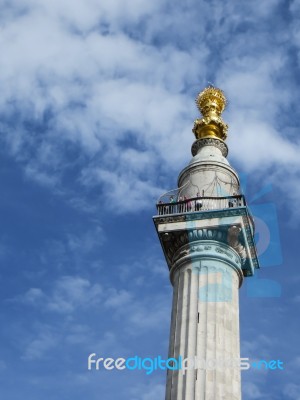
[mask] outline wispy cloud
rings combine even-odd
[[[35,338],[31,340],[25,348],[24,353],[22,357],[25,360],[30,361],[39,359],[44,358],[47,352],[49,352],[57,346],[59,341],[59,335],[51,326],[45,325],[41,325],[43,326],[39,326],[39,332]]]
[[[53,291],[52,295],[49,300],[47,307],[49,310],[63,313],[67,312],[71,312],[75,310],[79,307],[87,307],[95,303],[100,301],[100,297],[102,290],[99,284],[92,285],[88,280],[79,277],[67,276],[61,278],[56,284]]]
[[[285,385],[283,392],[284,395],[287,396],[288,399],[298,400],[299,398],[300,386],[296,384],[292,383],[288,383],[290,384]]]
[[[89,0],[78,2],[74,8],[69,2],[40,5],[37,1],[28,1],[21,6],[15,1],[6,13],[1,44],[11,43],[0,63],[2,94],[0,108],[2,119],[2,135],[12,152],[24,165],[24,172],[32,179],[66,194],[71,189],[63,183],[65,175],[75,166],[68,163],[68,147],[75,146],[80,157],[76,163],[77,178],[85,191],[97,186],[102,188],[106,207],[117,212],[138,211],[147,207],[163,189],[158,175],[166,178],[175,173],[187,158],[192,140],[191,127],[197,113],[193,105],[193,97],[206,80],[212,80],[226,90],[230,102],[227,119],[230,124],[230,155],[249,172],[261,171],[272,167],[275,184],[290,167],[299,171],[299,143],[282,132],[292,132],[297,123],[285,115],[297,100],[293,88],[296,79],[289,55],[293,48],[298,46],[298,36],[293,17],[298,4],[291,2],[288,24],[278,11],[284,6],[280,0],[257,2],[242,5],[237,2],[226,4],[200,2],[196,7],[202,15],[203,29],[198,25],[190,0],[189,7],[169,7],[169,1],[147,3],[142,0],[136,0],[120,13],[118,2],[112,3]],[[161,12],[166,6],[170,11],[166,14]],[[276,28],[285,25],[284,33]],[[286,191],[295,183],[292,178]],[[277,26],[270,34],[270,25]]]
[[[254,383],[250,382],[245,382],[243,386],[243,393],[246,397],[248,399],[260,399],[264,398],[261,396],[263,396],[260,390],[258,385]]]
[[[165,385],[161,383],[156,383],[152,381],[150,384],[138,385],[134,385],[136,386],[131,389],[132,400],[154,400],[159,398],[163,398],[163,397],[165,393]]]
[[[93,284],[87,279],[77,276],[63,276],[54,282],[54,283],[48,293],[39,288],[30,288],[24,295],[20,295],[8,301],[10,302],[34,306],[44,312],[55,312],[63,314],[70,314],[81,309],[94,306],[100,303],[103,296],[103,288],[98,284]]]

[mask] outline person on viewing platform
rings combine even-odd
[[[234,192],[233,195],[234,197],[235,195],[235,198],[233,202],[234,206],[235,207],[239,207],[243,206],[242,200],[242,196],[238,193]]]
[[[169,208],[169,211],[168,212],[172,214],[173,213],[175,212],[174,207],[177,207],[172,204],[176,202],[175,201],[174,196],[170,196],[170,200],[171,206],[167,207]]]
[[[237,207],[237,200],[234,198],[235,199],[231,198],[228,202],[228,206],[229,208],[236,207]]]
[[[200,200],[201,196],[199,192],[197,193],[197,197],[198,199],[196,201],[196,211],[200,211],[202,207],[203,204],[201,198]]]
[[[159,205],[158,209],[159,213],[159,215],[163,215],[165,212],[165,207],[163,207],[164,202],[162,200],[161,199],[158,204]]]
[[[185,207],[186,210],[185,211],[187,212],[191,211],[191,203],[186,195],[185,197],[184,195]]]
[[[179,205],[179,211],[180,213],[183,212],[184,208],[184,204],[181,202],[183,202],[183,198],[181,195],[178,200],[179,200],[180,204]]]

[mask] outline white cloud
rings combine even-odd
[[[23,359],[28,361],[35,360],[39,359],[45,356],[45,355],[49,350],[54,349],[57,345],[59,341],[59,334],[55,333],[52,327],[47,325],[39,326],[39,331],[34,338],[28,344],[24,350]]]
[[[254,383],[248,382],[244,382],[243,385],[243,393],[247,399],[259,399],[263,398],[262,395],[262,394],[258,386]]]
[[[122,290],[118,291],[114,288],[112,288],[107,291],[106,295],[106,299],[104,303],[104,305],[110,308],[113,308],[126,307],[128,303],[132,302],[132,294],[125,290]]]
[[[290,383],[285,385],[283,390],[283,394],[289,398],[289,399],[298,400],[300,399],[300,386],[296,384],[292,383]]]
[[[98,284],[92,284],[86,279],[80,277],[70,276],[64,276],[59,279],[56,283],[54,287],[53,292],[47,303],[47,308],[51,311],[62,313],[69,313],[75,311],[80,307],[87,307],[99,302],[102,296],[102,287]]]
[[[91,336],[91,327],[85,325],[73,323],[75,324],[71,325],[70,324],[68,331],[65,336],[64,341],[66,344],[75,345],[86,345],[88,342]]]
[[[22,299],[25,303],[33,304],[37,304],[41,302],[39,301],[43,301],[45,296],[42,290],[38,288],[30,288],[25,294]]]
[[[131,390],[132,400],[154,400],[161,399],[164,397],[165,393],[165,385],[164,385],[160,383],[150,382],[152,383],[148,385],[146,384],[137,386],[132,389]]]
[[[128,332],[135,335],[146,330],[156,330],[158,326],[163,327],[167,325],[167,331],[169,327],[168,319],[171,311],[170,306],[170,299],[168,295],[162,296],[157,296],[155,298],[149,297],[145,298],[142,302],[140,301],[135,301],[127,307],[128,312],[128,316],[127,320],[128,324]]]
[[[24,295],[8,300],[11,302],[23,303],[37,307],[42,312],[48,311],[63,314],[70,314],[83,308],[92,307],[100,304],[103,296],[103,289],[98,283],[93,284],[87,279],[77,276],[62,276],[54,282],[51,289],[47,291],[44,291],[39,288],[30,288]]]
[[[144,40],[131,37],[124,28],[126,24],[139,23],[140,19],[161,7],[161,3],[137,0],[125,9],[123,3],[120,11],[116,4],[90,0],[76,4],[53,2],[42,5],[34,1],[28,1],[22,7],[15,1],[11,6],[17,8],[3,27],[0,49],[10,43],[0,64],[2,91],[0,110],[8,119],[17,117],[18,122],[16,128],[3,122],[2,131],[14,155],[23,162],[27,176],[45,185],[58,188],[61,184],[60,178],[65,172],[65,156],[63,148],[69,142],[79,145],[83,154],[102,153],[102,149],[112,149],[107,154],[114,152],[116,159],[106,162],[107,167],[113,162],[118,165],[118,154],[122,153],[122,146],[116,142],[124,137],[124,132],[132,132],[147,148],[152,147],[151,153],[145,152],[143,157],[155,164],[161,159],[169,165],[169,158],[181,160],[180,152],[175,151],[177,142],[172,132],[185,130],[186,122],[179,116],[191,109],[185,95],[178,94],[187,82],[196,80],[197,68],[191,51],[184,51],[170,45],[160,49]],[[141,201],[145,205],[154,189],[146,190],[145,185],[155,188],[153,173],[150,181],[144,182],[139,175],[143,167],[143,160],[137,161],[138,151],[129,148],[122,160],[132,171],[128,185],[124,185],[120,195],[131,197],[130,183],[136,182],[138,192],[144,192]],[[116,201],[120,194],[116,187],[119,183],[120,172],[112,178],[112,196]],[[115,26],[109,34],[101,32],[101,24],[106,24]],[[168,146],[170,151],[168,156],[160,145]],[[29,120],[32,126],[31,130],[24,126]],[[148,19],[144,25],[155,23]],[[37,125],[41,126],[42,132],[37,131]],[[102,175],[106,171],[102,164]]]
[[[256,336],[255,340],[249,341],[245,341],[245,340],[241,342],[241,349],[242,357],[248,357],[251,359],[271,359],[272,355],[270,354],[270,350],[273,346],[277,344],[277,340],[276,338],[272,338],[272,342],[270,342],[270,338],[268,336],[261,334],[260,334]]]
[[[105,235],[103,230],[101,226],[97,226],[92,229],[85,232],[80,235],[70,234],[67,235],[67,246],[69,251],[72,252],[88,253],[97,247],[100,247],[104,243],[105,239]]]
[[[93,171],[97,183],[104,185],[103,196],[103,204],[109,209],[117,214],[125,212],[136,212],[148,207],[149,197],[154,203],[162,191],[152,185],[151,181],[144,181],[135,179],[132,174],[120,173],[120,174],[106,170],[97,169],[99,170]]]
[[[295,103],[294,76],[287,73],[291,64],[288,42],[291,37],[297,46],[297,35],[292,23],[284,29],[278,29],[283,23],[276,11],[283,5],[279,0],[239,3],[199,2],[195,9],[201,11],[202,23],[198,23],[192,1],[188,2],[189,7],[170,7],[168,0],[150,2],[143,0],[116,2],[92,0],[78,1],[75,8],[72,1],[42,3],[28,0],[22,5],[15,1],[9,7],[3,2],[2,34],[0,49],[5,56],[0,60],[1,78],[0,111],[2,115],[2,135],[10,147],[12,154],[21,162],[28,177],[65,195],[73,196],[67,185],[62,184],[64,174],[73,166],[68,165],[67,149],[69,145],[76,146],[79,156],[77,180],[82,186],[83,206],[90,187],[103,187],[107,207],[118,212],[138,211],[147,207],[162,190],[159,175],[169,180],[189,158],[189,149],[193,139],[191,129],[197,113],[192,98],[210,76],[227,92],[230,103],[226,117],[230,125],[229,143],[231,157],[242,165],[246,171],[256,173],[273,168],[272,176],[275,184],[292,168],[299,171],[299,142],[284,133],[297,128],[293,118],[288,119],[285,112]],[[295,184],[296,177],[292,177],[287,190]],[[298,6],[294,1],[290,7],[292,11]]]

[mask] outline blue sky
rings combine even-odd
[[[142,372],[87,372],[87,355],[93,351],[104,357],[167,356],[170,310],[172,292],[165,263],[152,222],[157,196],[176,186],[177,175],[190,159],[193,120],[199,116],[193,100],[209,81],[222,88],[230,101],[223,118],[229,125],[229,161],[246,179],[245,191],[251,207],[264,218],[271,234],[259,274],[243,286],[240,293],[242,357],[280,359],[285,363],[284,371],[246,371],[242,374],[244,399],[300,400],[299,307],[300,302],[299,243],[300,159],[299,122],[300,2],[273,0],[232,1],[158,0],[80,0],[74,1],[0,0],[0,181],[2,188],[0,199],[0,282],[1,286],[0,375],[0,397],[7,400],[97,399],[112,400],[120,396],[127,400],[154,400],[163,398],[165,375],[157,372],[149,376]]]

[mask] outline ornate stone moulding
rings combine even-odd
[[[191,245],[193,241],[202,240],[215,240],[219,242],[228,245],[240,255],[242,262],[242,269],[245,276],[252,276],[255,269],[259,267],[255,244],[253,237],[253,221],[248,211],[247,207],[241,207],[237,209],[232,209],[187,213],[184,215],[160,216],[153,217],[169,268],[171,268],[176,251],[181,247],[187,244]]]
[[[167,257],[172,265],[176,260],[175,255],[179,249],[183,246],[188,245],[196,241],[213,240],[226,243],[228,232],[227,234],[227,229],[222,228],[218,228],[206,229],[207,228],[199,229],[193,229],[188,231],[178,232],[174,232],[166,233],[162,236],[163,242],[169,242]]]
[[[196,241],[190,244],[187,244],[179,248],[174,257],[172,267],[170,271],[170,279],[173,284],[174,282],[174,277],[177,271],[184,265],[192,265],[192,268],[196,274],[197,262],[200,261],[211,260],[222,261],[238,273],[240,287],[242,285],[243,279],[243,274],[241,260],[240,256],[233,248],[226,244],[210,240],[205,240],[203,241]]]
[[[224,157],[226,158],[228,154],[228,148],[226,144],[221,140],[216,138],[206,137],[208,138],[204,138],[196,140],[193,144],[191,150],[193,156],[196,156],[200,149],[206,146],[213,146],[219,149]]]

